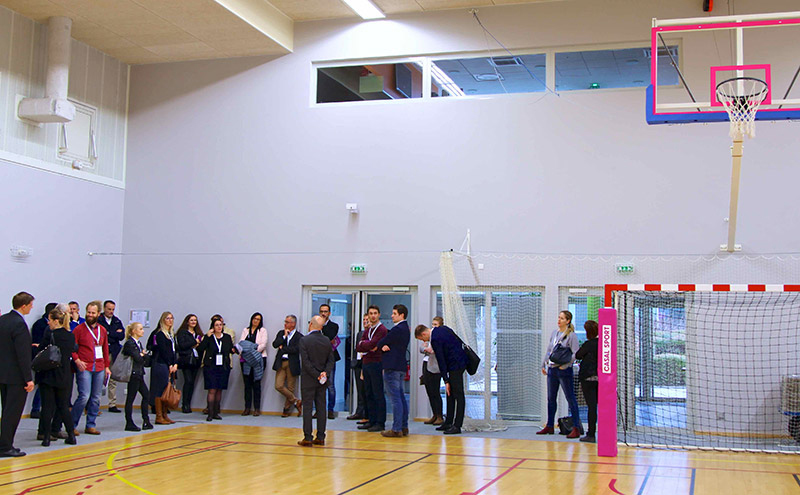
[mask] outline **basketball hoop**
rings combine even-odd
[[[753,139],[755,135],[755,117],[759,107],[769,93],[769,86],[765,81],[751,77],[737,77],[722,81],[716,87],[716,94],[718,99],[726,109],[730,122],[730,136],[735,140],[741,140],[744,134]]]

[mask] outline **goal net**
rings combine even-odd
[[[623,443],[640,446],[786,452],[800,453],[800,291],[798,286],[721,286],[689,286],[690,290],[664,290],[658,285],[658,290],[618,290],[613,293],[618,322],[618,439]]]

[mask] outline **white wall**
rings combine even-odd
[[[32,313],[27,319],[29,325],[41,316],[47,303],[77,300],[83,305],[93,299],[119,299],[121,259],[111,257],[89,257],[88,252],[120,252],[122,245],[122,216],[124,192],[121,188],[124,145],[125,108],[127,101],[127,66],[81,43],[73,42],[69,96],[99,107],[100,167],[118,167],[116,188],[85,180],[86,174],[68,175],[56,158],[56,128],[54,124],[37,128],[15,120],[15,95],[43,96],[46,55],[46,28],[0,6],[0,187],[2,227],[0,231],[0,311],[10,311],[12,296],[23,289],[37,297]],[[34,254],[22,262],[12,258],[8,250],[13,244],[31,248]]]
[[[236,329],[243,327],[252,311],[261,311],[273,337],[286,313],[301,314],[302,285],[405,285],[419,287],[419,320],[428,321],[430,287],[438,284],[438,251],[459,246],[467,228],[471,229],[475,251],[620,254],[714,253],[725,240],[730,174],[729,140],[725,126],[649,127],[644,122],[644,89],[572,93],[540,99],[542,94],[420,102],[310,106],[313,61],[472,51],[479,57],[487,44],[470,14],[460,10],[403,16],[369,24],[344,21],[303,23],[296,26],[296,53],[272,60],[253,58],[133,67],[132,72],[120,309],[150,307],[155,317],[168,308],[180,319],[186,312],[197,312],[205,323],[217,311]],[[664,2],[574,1],[480,9],[485,26],[512,49],[639,41],[647,45],[651,18],[699,16],[699,1]],[[798,145],[796,124],[762,125],[757,140],[747,145],[741,193],[738,239],[749,253],[793,252],[800,240],[793,203]],[[544,260],[525,285],[545,285],[546,313],[556,317],[559,285],[614,283],[613,262],[585,263],[575,259],[566,278],[556,262]],[[733,276],[798,278],[797,263],[776,269],[768,263],[754,263]],[[792,10],[791,2],[738,1],[737,12]],[[670,271],[656,258],[639,266],[635,279]],[[280,410],[270,371],[265,380],[266,410]],[[224,399],[223,407],[242,407],[239,378]],[[347,272],[351,262],[367,262],[370,273],[356,279]],[[343,209],[346,202],[359,202],[360,213],[354,218]],[[699,274],[727,274],[721,264]]]

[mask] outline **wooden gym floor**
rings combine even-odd
[[[594,446],[582,443],[420,435],[388,440],[376,433],[330,431],[325,447],[302,448],[295,444],[302,436],[298,429],[202,424],[60,449],[17,459],[0,460],[0,494],[130,495],[271,494],[456,494],[602,494],[649,495],[711,494],[715,495],[800,494],[800,456],[762,454],[644,450],[621,447],[617,459],[596,457]]]

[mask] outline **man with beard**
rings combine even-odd
[[[86,305],[85,322],[77,326],[73,332],[79,350],[72,354],[74,363],[77,369],[76,378],[78,390],[78,396],[72,408],[73,421],[76,431],[84,409],[88,405],[85,433],[95,435],[101,434],[96,428],[96,420],[99,410],[100,398],[105,380],[111,375],[107,332],[105,328],[97,322],[101,311],[101,301],[92,301]]]

